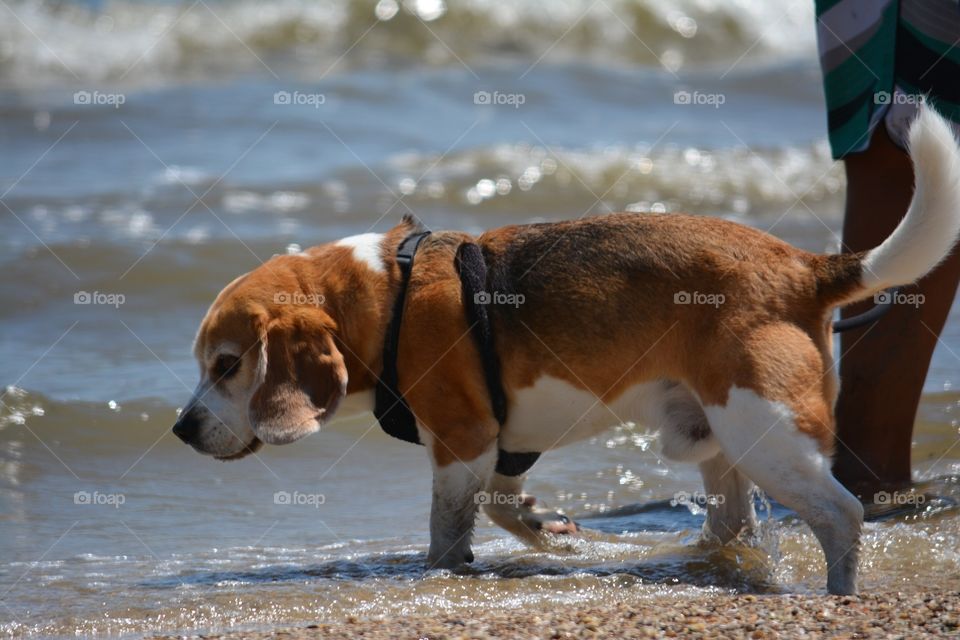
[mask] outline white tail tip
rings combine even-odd
[[[906,215],[890,236],[879,246],[868,252],[862,264],[863,270],[862,280],[864,287],[870,291],[911,283],[923,277],[941,262],[952,250],[960,233],[960,150],[949,123],[930,106],[922,105],[909,131],[909,149],[915,173],[915,191]]]

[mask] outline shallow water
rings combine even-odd
[[[463,573],[423,572],[430,477],[423,450],[391,440],[369,419],[340,422],[293,446],[268,449],[239,463],[222,464],[196,456],[168,432],[196,380],[189,344],[208,303],[226,282],[273,254],[392,224],[410,210],[435,228],[481,229],[521,221],[570,218],[612,210],[687,211],[744,221],[811,250],[836,249],[843,190],[842,172],[829,161],[810,13],[781,15],[761,2],[700,2],[558,3],[509,9],[479,0],[439,10],[434,2],[408,3],[387,21],[390,2],[191,5],[146,2],[91,4],[12,2],[0,24],[0,149],[0,301],[0,497],[0,630],[10,636],[136,635],[154,631],[198,631],[314,621],[347,613],[428,611],[670,596],[671,603],[712,590],[791,591],[823,589],[823,559],[808,530],[775,505],[753,547],[718,550],[694,546],[703,515],[669,501],[700,486],[695,468],[659,459],[655,435],[626,427],[542,458],[527,487],[547,505],[563,508],[588,529],[564,553],[531,553],[480,518],[475,564]],[[956,307],[931,367],[914,445],[917,480],[934,480],[925,512],[867,524],[863,558],[863,588],[960,583],[958,485],[942,477],[960,475],[957,423],[960,331]],[[722,107],[674,104],[677,89],[725,95]],[[520,106],[474,104],[477,90],[524,95]],[[74,104],[77,90],[124,97],[120,106]],[[275,105],[276,92],[323,95],[323,105]],[[74,304],[79,292],[122,295],[122,304]],[[289,493],[296,504],[277,504],[276,493]]]

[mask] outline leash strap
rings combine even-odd
[[[899,287],[894,287],[884,292],[875,306],[867,311],[852,317],[838,320],[833,323],[833,333],[839,333],[871,324],[877,321],[889,311],[900,289]]]
[[[394,304],[391,320],[385,337],[383,349],[383,368],[376,387],[374,414],[384,432],[394,437],[411,443],[420,444],[415,418],[409,406],[398,389],[398,369],[397,364],[399,340],[406,295],[416,252],[420,244],[431,232],[425,231],[409,235],[401,243],[396,254],[396,260],[401,272],[399,288]]]

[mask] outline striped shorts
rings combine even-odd
[[[906,149],[906,133],[920,103],[926,99],[943,115],[953,121],[955,133],[960,137],[960,109],[960,0],[816,0],[818,46],[827,103],[829,135],[833,156],[838,159],[866,149],[876,126],[883,121],[892,140]]]

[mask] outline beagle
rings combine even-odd
[[[855,254],[819,255],[799,250],[763,232],[720,219],[682,215],[614,214],[568,222],[507,226],[473,237],[461,232],[436,232],[422,240],[407,287],[397,351],[398,383],[432,463],[433,488],[428,559],[431,566],[453,568],[471,560],[470,539],[479,503],[496,523],[534,545],[576,527],[557,514],[541,513],[522,492],[523,477],[496,473],[497,451],[544,452],[590,437],[629,420],[659,430],[665,457],[699,464],[706,493],[725,497],[709,505],[704,532],[724,544],[755,523],[750,491],[754,483],[809,524],[825,552],[829,593],[855,594],[862,504],[832,477],[830,469],[838,381],[832,355],[831,315],[835,308],[921,278],[949,254],[960,231],[960,152],[944,119],[925,107],[910,130],[910,148],[916,175],[916,193],[903,221],[877,249]],[[370,411],[383,362],[382,350],[402,276],[395,258],[399,245],[418,228],[410,218],[385,233],[367,233],[273,259],[229,284],[216,299],[200,325],[194,348],[202,377],[178,421],[173,432],[199,452],[224,460],[241,458],[268,444],[288,444],[317,431],[333,416],[342,400],[354,410]],[[502,426],[493,414],[478,343],[471,339],[454,254],[465,241],[478,244],[488,267],[488,309],[508,407]]]

